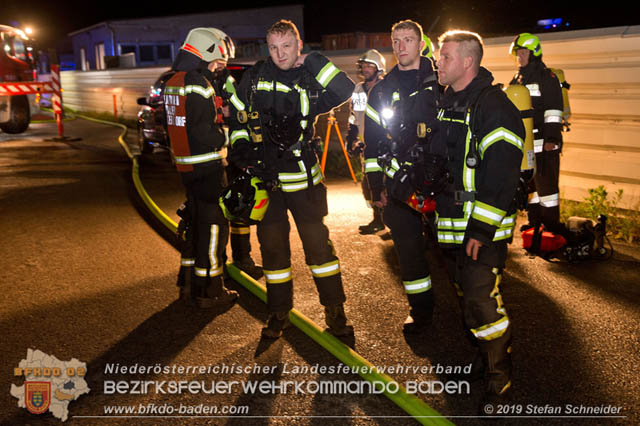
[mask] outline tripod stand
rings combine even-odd
[[[324,173],[330,138],[331,129],[335,127],[338,138],[340,143],[351,175],[354,183],[358,183],[356,178],[349,159],[343,139],[341,135],[335,115],[332,109],[329,114],[328,121],[327,130],[324,145],[323,153],[321,163],[321,170],[324,175]]]

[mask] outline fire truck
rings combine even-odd
[[[0,130],[12,134],[24,132],[28,128],[32,114],[38,111],[35,94],[22,94],[21,90],[16,90],[2,86],[3,83],[20,83],[35,82],[37,78],[34,58],[29,44],[29,40],[25,33],[20,29],[0,24]]]

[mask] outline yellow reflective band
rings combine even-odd
[[[212,87],[204,88],[202,86],[196,85],[187,85],[189,86],[185,86],[185,92],[186,94],[195,93],[200,95],[205,98],[210,98],[214,93],[214,91]]]
[[[180,264],[182,265],[180,266],[187,266],[185,267],[194,266],[195,264],[195,259],[193,258],[181,258]]]
[[[541,206],[546,208],[555,207],[559,205],[559,193],[549,195],[545,196],[541,196],[539,197],[539,201]]]
[[[468,224],[468,220],[464,218],[458,219],[438,217],[437,220],[437,228],[445,230],[466,230],[467,224]]]
[[[234,94],[230,97],[230,101],[233,106],[239,111],[241,111],[245,110],[245,106],[244,104],[239,98],[236,93],[232,93]]]
[[[236,141],[240,139],[244,139],[249,140],[249,134],[247,130],[234,130],[231,134],[231,143],[232,147],[233,145]]]
[[[311,271],[313,276],[318,278],[331,276],[336,275],[340,273],[340,267],[339,260],[335,260],[321,265],[308,265]]]
[[[302,171],[298,173],[278,173],[278,179],[282,182],[289,183],[302,181],[307,179],[306,167],[305,169],[303,162],[299,162],[300,167]],[[317,175],[320,171],[320,166],[316,163],[311,170],[312,176]]]
[[[190,156],[176,156],[175,159],[176,164],[198,164],[210,161],[220,160],[226,157],[226,148],[223,148],[222,150],[215,152]]]
[[[503,219],[506,214],[506,212],[482,202],[478,200],[476,200],[473,207],[472,216],[475,219],[483,222],[493,226],[499,226]]]
[[[365,112],[366,116],[368,117],[377,124],[381,126],[381,122],[379,114],[368,104],[367,104]]]
[[[243,235],[250,234],[250,228],[247,226],[235,226],[231,225],[230,228],[230,233],[236,235]]]
[[[382,169],[377,161],[377,158],[368,158],[370,159],[365,159],[365,173],[377,172],[381,172],[383,170]]]
[[[562,121],[563,111],[559,110],[546,110],[544,113],[544,122],[547,123],[561,123]]]
[[[503,127],[501,127],[486,135],[478,146],[480,153],[482,159],[485,151],[491,146],[498,141],[503,140],[517,147],[518,149],[523,150],[524,144],[523,140],[517,136],[517,135]]]
[[[403,281],[404,288],[407,294],[416,294],[425,292],[431,289],[431,280],[430,276],[425,277],[427,278],[422,278],[417,280],[409,281]]]
[[[215,277],[220,275],[224,272],[222,267],[206,269],[207,268],[201,268],[195,267],[197,268],[194,268],[195,275],[199,277]]]
[[[283,192],[296,192],[308,188],[308,182],[305,180],[304,182],[289,184],[281,183],[281,188]],[[314,177],[312,183],[315,186],[324,179],[321,173],[318,173],[318,175]]]
[[[465,231],[458,232],[448,231],[450,232],[444,231],[438,231],[437,236],[439,243],[454,244],[462,244],[465,235]]]
[[[214,224],[215,225],[211,225],[210,231],[209,252],[209,256],[210,266],[212,270],[220,269],[222,266],[219,261],[217,254],[217,250],[219,234],[219,226]]]
[[[341,71],[330,62],[328,62],[320,71],[316,77],[316,80],[321,84],[324,89],[331,81],[331,80]]]
[[[269,284],[278,284],[287,282],[292,279],[292,271],[290,267],[285,269],[279,270],[263,270],[265,277],[266,282]]]
[[[541,96],[541,92],[538,84],[530,84],[525,86],[529,91],[530,92],[530,96],[534,97],[538,97]]]
[[[471,329],[471,331],[475,337],[481,340],[493,340],[498,338],[502,336],[506,331],[509,325],[509,320],[508,316],[504,316],[496,322],[489,324],[485,325],[476,329]]]

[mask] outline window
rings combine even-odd
[[[121,55],[129,53],[133,53],[136,54],[137,52],[137,46],[135,45],[120,45],[120,53]]]
[[[157,57],[158,61],[165,60],[171,60],[171,46],[169,45],[158,45],[157,48]]]
[[[154,62],[154,46],[150,45],[141,45],[139,51],[140,49],[140,61],[143,62]]]

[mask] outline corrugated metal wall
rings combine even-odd
[[[561,162],[561,197],[581,201],[587,194],[587,189],[603,185],[612,193],[619,189],[624,191],[621,207],[640,210],[640,26],[554,33],[541,35],[544,61],[549,67],[564,69],[567,81],[571,84],[570,95],[572,112],[571,131],[564,134],[565,146]],[[61,73],[65,105],[78,110],[113,112],[114,94],[119,115],[129,118],[135,117],[138,107],[135,100],[146,94],[149,87],[166,68],[147,68],[141,69],[81,72],[71,71]],[[485,39],[485,56],[482,64],[493,72],[497,82],[508,83],[515,72],[516,64],[507,52],[512,38]],[[361,52],[357,51],[326,52],[336,65],[356,79],[355,61]],[[342,107],[337,115],[343,135],[346,131],[346,108]],[[319,118],[316,132],[324,138],[326,131],[326,119]],[[389,69],[393,64],[393,57],[390,51],[384,50]],[[339,146],[332,138],[332,147]]]

